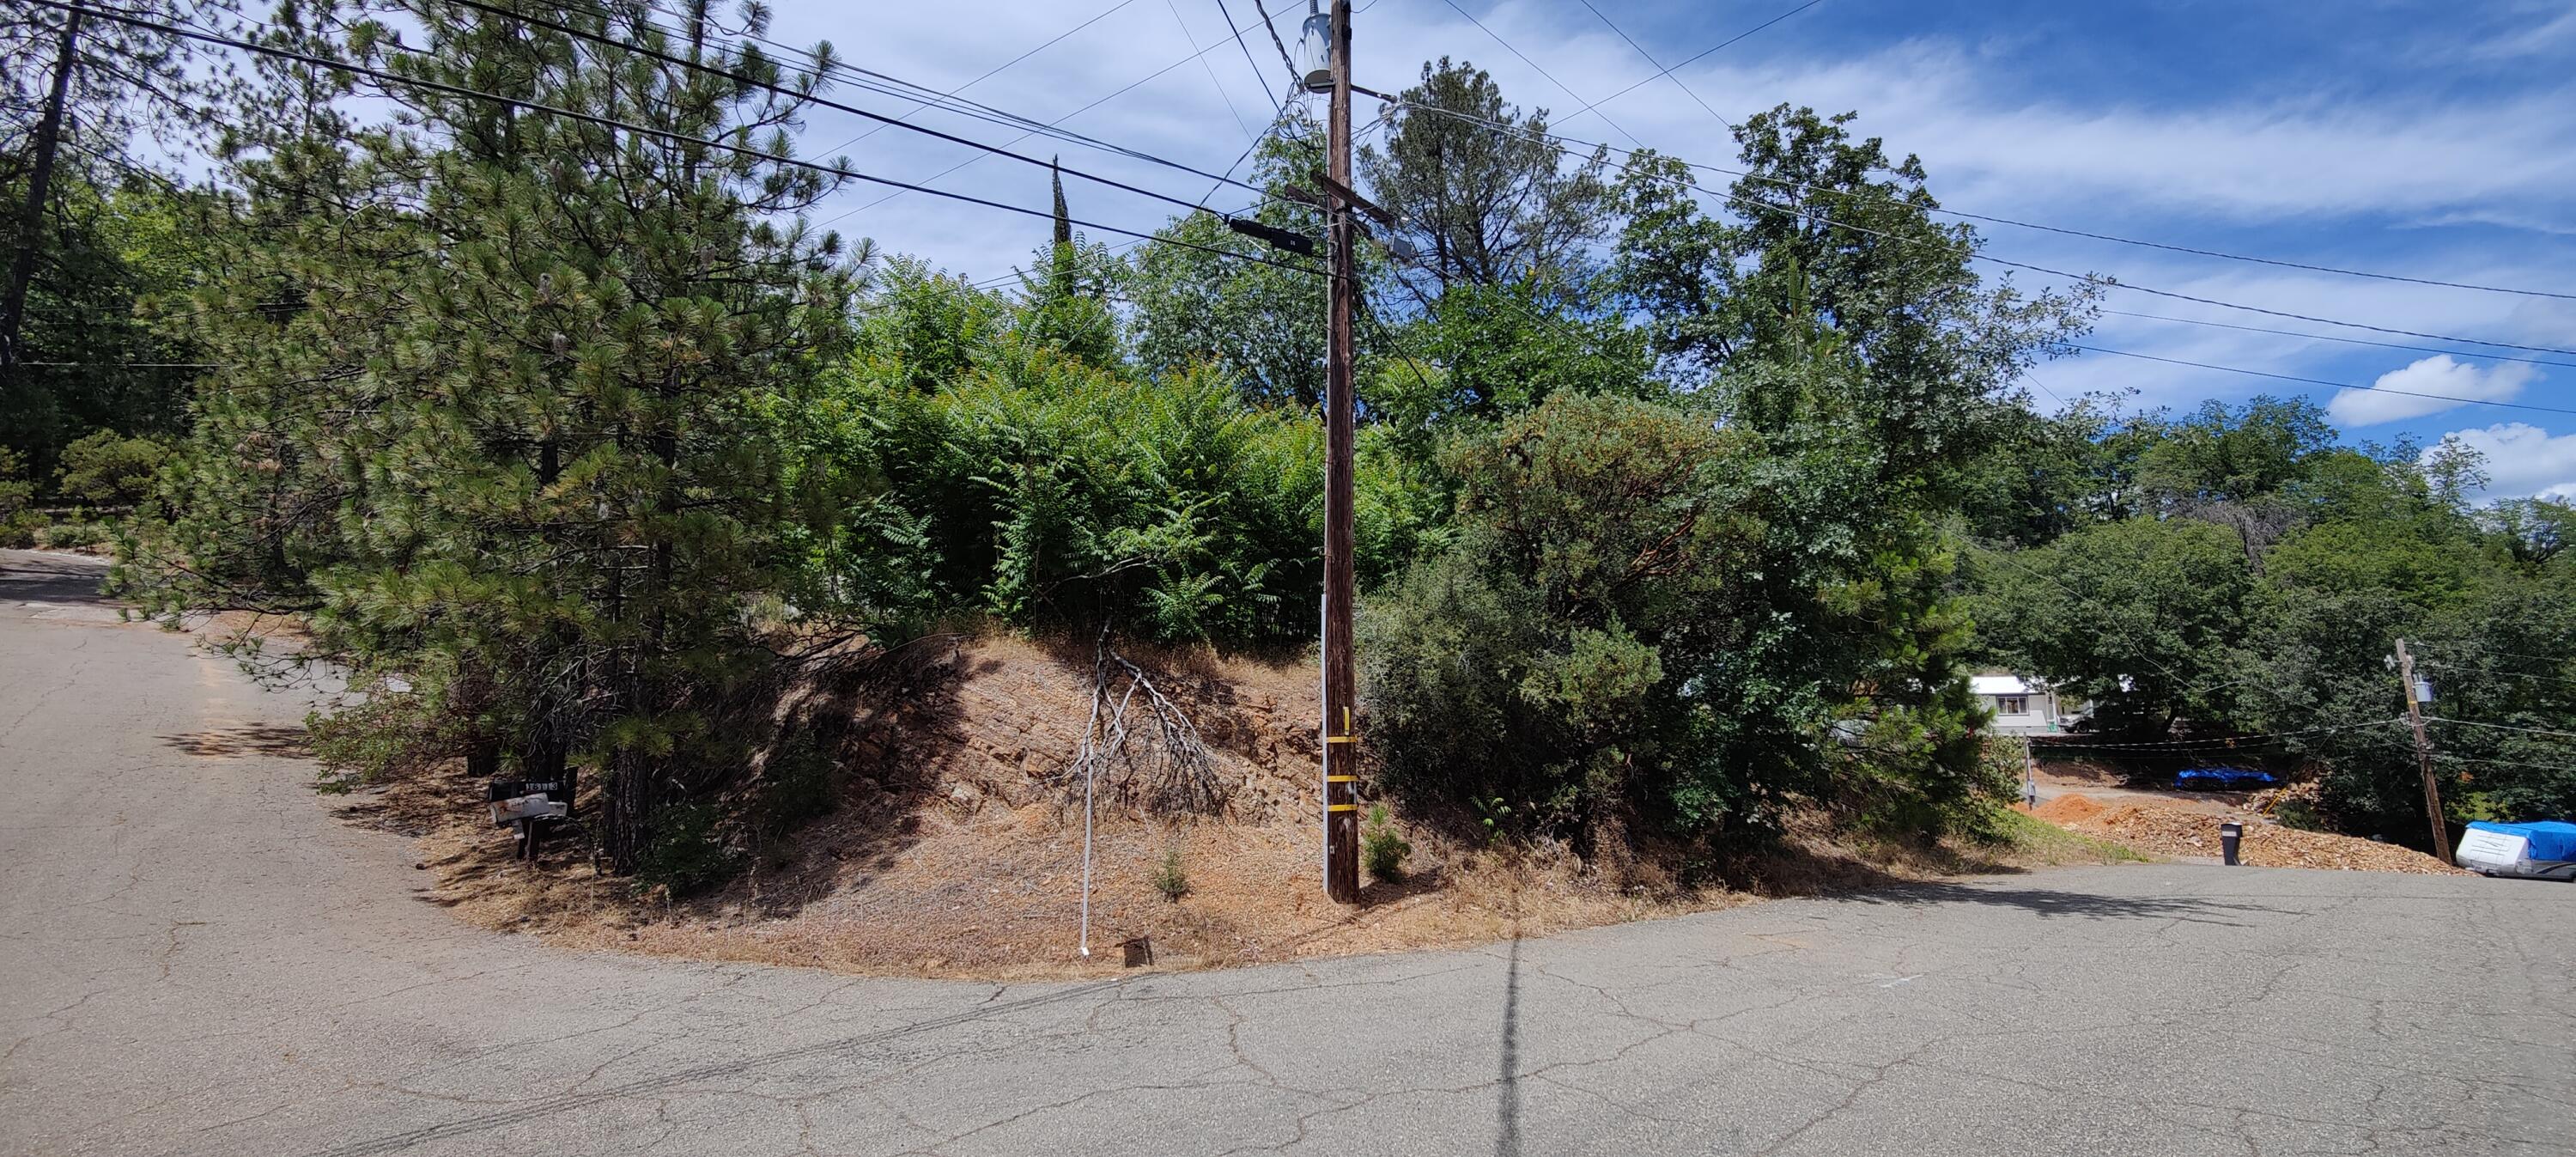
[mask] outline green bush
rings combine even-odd
[[[37,545],[45,549],[74,550],[98,546],[109,542],[113,533],[105,523],[88,521],[55,524],[43,527],[33,534]]]
[[[37,545],[39,532],[47,526],[47,520],[34,511],[22,511],[0,519],[0,548],[21,549],[31,548]]]
[[[1392,788],[1478,802],[1498,836],[1504,826],[1571,836],[1580,851],[1594,833],[1643,832],[1633,820],[1695,834],[1741,824],[1769,827],[1792,792],[1837,800],[1851,788],[1883,827],[1938,831],[1965,816],[1978,789],[1976,711],[1957,666],[1970,626],[1945,588],[1951,573],[1936,530],[1879,504],[1866,444],[1830,423],[1773,436],[1719,424],[1693,405],[1562,394],[1443,455],[1460,490],[1449,546],[1362,602],[1366,694]]]
[[[62,450],[57,489],[72,500],[105,505],[130,506],[149,494],[155,474],[169,454],[169,448],[153,439],[123,436],[103,428],[70,444]]]
[[[808,733],[799,733],[781,742],[765,762],[758,790],[758,814],[762,831],[772,835],[788,831],[828,810],[832,804],[831,777],[835,764]]]
[[[672,896],[686,896],[728,879],[738,867],[738,856],[722,837],[723,808],[710,802],[664,807],[655,817],[652,835],[637,863],[635,879],[639,892],[665,887]]]
[[[1363,865],[1371,876],[1379,880],[1393,882],[1403,878],[1407,859],[1413,851],[1412,845],[1397,831],[1387,808],[1381,803],[1372,807],[1362,831]]]
[[[1149,877],[1149,883],[1169,901],[1177,902],[1191,892],[1191,885],[1183,860],[1183,849],[1177,841],[1167,846],[1165,857]]]

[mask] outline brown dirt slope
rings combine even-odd
[[[2222,818],[2193,809],[2140,802],[2106,807],[2077,793],[2053,799],[2034,814],[2073,831],[2108,839],[2147,852],[2164,855],[2215,857],[2222,854],[2219,827]],[[2239,860],[2252,866],[2381,871],[2422,874],[2464,874],[2462,870],[2405,847],[2348,836],[2287,828],[2255,814],[2236,816],[2243,825]]]
[[[450,775],[391,785],[353,802],[377,822],[423,835],[423,869],[437,872],[432,898],[483,926],[538,932],[567,943],[710,958],[808,964],[846,971],[1013,977],[1117,968],[1122,940],[1149,937],[1161,966],[1214,966],[1463,943],[1744,903],[1758,894],[1803,893],[2006,866],[1986,858],[1849,840],[1822,822],[1803,823],[1790,853],[1729,874],[1746,889],[1679,886],[1646,866],[1613,879],[1554,845],[1495,850],[1464,831],[1398,812],[1397,827],[1415,846],[1403,879],[1366,881],[1366,903],[1344,908],[1319,891],[1314,669],[1190,655],[1135,656],[1184,707],[1210,744],[1227,801],[1218,815],[1158,817],[1104,795],[1096,814],[1091,960],[1076,955],[1084,830],[1077,786],[1062,775],[1089,720],[1091,644],[1047,647],[1007,637],[937,644],[940,653],[850,701],[818,696],[806,706],[849,722],[833,810],[786,836],[750,850],[745,874],[708,896],[637,898],[632,885],[560,850],[534,869],[509,860],[507,835],[479,821],[481,784]],[[1173,902],[1151,882],[1174,849],[1190,889]]]

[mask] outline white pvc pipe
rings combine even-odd
[[[1086,958],[1091,954],[1088,947],[1089,902],[1092,880],[1093,839],[1093,789],[1096,778],[1096,761],[1086,761],[1085,830],[1081,908],[1080,954]]]

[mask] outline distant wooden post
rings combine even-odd
[[[2435,856],[2447,864],[2453,859],[2437,783],[2430,762],[2431,749],[2421,712],[2413,661],[2404,640],[2400,637],[2396,642],[2396,654],[2429,818]]]

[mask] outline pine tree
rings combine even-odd
[[[725,705],[770,670],[746,603],[778,586],[779,469],[762,399],[798,390],[816,362],[840,348],[850,286],[833,238],[811,236],[797,215],[831,188],[825,176],[701,143],[716,140],[782,155],[803,102],[729,77],[800,87],[756,49],[716,44],[701,5],[682,34],[666,33],[639,2],[603,13],[551,8],[525,22],[431,0],[412,12],[428,35],[422,52],[382,55],[381,67],[416,79],[590,114],[639,128],[600,125],[397,81],[384,90],[404,111],[396,132],[322,131],[348,153],[359,201],[304,203],[302,223],[260,246],[301,290],[298,313],[274,334],[234,336],[251,369],[225,374],[207,404],[269,428],[260,445],[331,470],[310,493],[333,510],[329,540],[259,576],[266,590],[303,584],[322,653],[369,675],[397,675],[431,745],[550,779],[575,760],[608,774],[602,843],[613,864],[631,871],[651,848],[661,807],[712,788],[741,766],[717,726]],[[199,474],[248,482],[278,471],[239,443],[199,439]],[[401,259],[345,261],[328,247],[369,222],[409,246]],[[260,517],[204,527],[188,554],[247,546]],[[557,25],[703,64],[697,69],[564,33]],[[384,28],[363,24],[342,50],[367,57]],[[281,380],[323,383],[280,395]]]

